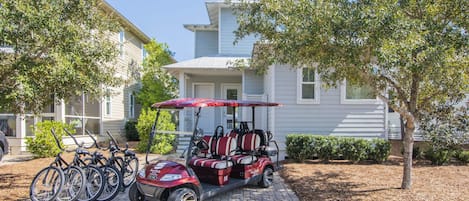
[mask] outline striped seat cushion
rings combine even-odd
[[[201,139],[203,140],[207,143],[208,147],[208,149],[202,149],[200,152],[204,154],[206,154],[210,153],[210,154],[214,152],[214,147],[215,149],[214,143],[215,141],[213,140],[213,136],[205,136]]]
[[[234,138],[230,137],[222,137],[218,139],[217,140],[215,150],[215,155],[222,156],[230,156],[235,154],[236,147],[236,141]]]
[[[256,161],[257,161],[257,157],[252,155],[233,155],[235,156],[231,156],[232,161],[236,164],[242,164],[244,165],[251,164]]]
[[[260,140],[261,142],[260,136],[254,133],[248,133],[242,136],[241,137],[241,141],[240,146],[243,151],[253,151],[259,148],[260,146]]]
[[[228,160],[223,160],[204,158],[194,158],[188,163],[192,166],[204,167],[216,169],[225,169],[233,166],[233,162]]]

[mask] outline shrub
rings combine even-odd
[[[313,143],[313,136],[309,135],[288,135],[286,138],[286,143],[287,147],[286,150],[289,157],[300,162],[302,162],[306,159],[311,159],[313,156],[313,148],[315,147]]]
[[[384,139],[373,139],[369,148],[369,152],[368,155],[369,159],[379,163],[385,162],[388,158],[391,152],[391,143],[388,141]]]
[[[348,138],[344,138],[341,145],[341,149],[344,159],[349,160],[355,163],[368,158],[367,153],[370,148],[370,144],[367,140],[361,139]]]
[[[128,141],[138,141],[139,139],[139,137],[138,132],[136,127],[137,123],[138,122],[134,120],[130,120],[126,122],[125,127],[125,131],[126,137]]]
[[[461,151],[455,154],[456,159],[464,163],[469,163],[469,151]]]
[[[28,151],[32,153],[36,157],[42,158],[45,157],[51,157],[57,155],[60,151],[52,134],[51,133],[51,129],[54,129],[57,136],[62,147],[64,147],[62,140],[62,136],[66,135],[63,128],[65,128],[73,134],[76,132],[72,125],[66,124],[62,122],[52,121],[44,121],[36,124],[35,129],[33,126],[33,131],[36,137],[30,137],[26,138],[26,144]]]
[[[318,158],[326,162],[333,159],[337,159],[339,154],[339,142],[338,138],[334,137],[326,137],[320,136],[316,138],[315,142],[317,153]]]
[[[145,152],[147,148],[147,144],[149,140],[149,137],[157,112],[152,110],[149,108],[141,111],[141,113],[136,126],[139,136],[140,141],[137,146],[137,151]],[[176,136],[172,134],[166,134],[156,133],[150,151],[152,153],[165,154],[170,153],[174,148]],[[171,120],[171,114],[166,111],[161,111],[157,125],[157,131],[175,131],[175,124]]]
[[[431,161],[433,165],[442,165],[446,163],[451,159],[452,155],[452,151],[448,149],[438,148],[432,147],[425,151],[425,158]]]

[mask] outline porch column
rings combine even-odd
[[[179,98],[183,98],[186,97],[185,90],[185,73],[183,72],[179,72]],[[180,112],[179,110],[179,130],[181,131],[185,131],[185,113],[182,109]]]
[[[65,103],[63,99],[59,101],[59,103],[55,105],[55,115],[54,119],[57,121],[61,122],[65,122]]]
[[[26,148],[26,128],[25,115],[23,114],[20,114],[16,115],[16,137],[20,139],[20,149],[23,153],[23,151],[27,151]]]

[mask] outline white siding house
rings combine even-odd
[[[321,87],[321,83],[313,69],[300,69],[285,65],[276,64],[271,66],[265,75],[257,75],[253,70],[247,69],[242,70],[231,68],[231,62],[241,58],[250,58],[256,38],[252,37],[246,37],[235,45],[233,44],[235,37],[233,32],[238,26],[236,18],[231,9],[223,0],[211,0],[205,2],[210,20],[209,25],[183,25],[189,30],[195,33],[195,59],[164,66],[171,72],[179,78],[180,97],[201,97],[230,99],[271,101],[281,103],[282,107],[263,109],[256,113],[256,127],[272,131],[275,139],[279,142],[281,151],[285,151],[285,135],[298,133],[367,138],[388,138],[389,123],[387,106],[375,97],[368,97],[365,89],[349,86],[345,82],[342,86],[335,89],[325,89]],[[225,109],[209,109],[203,114],[200,126],[207,134],[211,134],[217,125],[223,125],[225,129],[230,128],[231,117]],[[192,110],[180,113],[180,121],[179,130],[184,131],[192,130],[193,114]],[[236,119],[241,120],[250,119],[250,110],[245,109],[238,112]]]

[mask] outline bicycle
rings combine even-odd
[[[116,150],[111,150],[110,147],[106,149],[100,147],[95,138],[88,131],[86,132],[94,142],[95,147],[99,150],[105,150],[103,151],[110,150],[110,157],[108,158],[104,157],[102,153],[95,151],[92,155],[91,153],[91,158],[86,158],[84,163],[96,165],[102,169],[104,173],[105,177],[105,185],[104,190],[97,200],[100,201],[108,201],[113,199],[118,194],[123,182],[121,171],[116,168],[113,164],[115,160],[115,154]]]
[[[133,151],[129,150],[128,143],[126,143],[125,148],[124,150],[121,150],[116,139],[115,139],[109,131],[106,131],[106,134],[110,137],[113,144],[118,151],[124,154],[124,156],[123,161],[119,160],[116,160],[117,164],[121,170],[123,177],[123,187],[126,188],[130,186],[135,181],[138,170],[139,163],[138,159]]]
[[[62,157],[63,149],[55,133],[55,129],[51,129],[51,132],[60,151],[56,156],[55,160],[47,167],[38,172],[38,173],[34,178],[30,186],[30,198],[34,201],[40,201],[64,200],[75,201],[85,188],[86,179],[84,172],[81,168],[66,162]]]
[[[88,147],[84,147],[84,143],[79,144],[75,137],[66,129],[64,130],[73,140],[78,147],[75,151],[75,153],[72,164],[81,167],[85,172],[87,180],[84,193],[81,194],[78,198],[79,201],[96,201],[103,191],[105,186],[104,174],[102,170],[98,166],[91,164],[87,164],[82,158],[86,156],[91,156],[90,152],[86,150],[93,146]]]

